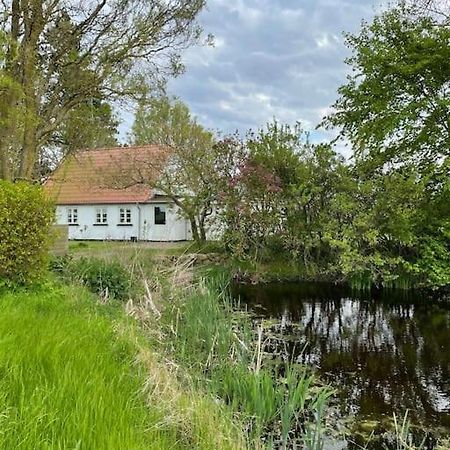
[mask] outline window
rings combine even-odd
[[[96,224],[107,224],[107,210],[102,208],[96,210]]]
[[[78,213],[77,208],[68,208],[67,211],[67,223],[70,225],[74,225],[78,224]]]
[[[155,207],[155,224],[160,225],[165,225],[166,223],[166,211],[164,207]]]
[[[120,208],[120,215],[119,220],[120,224],[131,224],[131,209]]]

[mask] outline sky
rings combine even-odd
[[[312,141],[329,140],[330,132],[314,130],[336,99],[338,87],[344,83],[349,69],[343,61],[350,53],[344,44],[343,32],[357,32],[363,19],[370,20],[379,9],[380,0],[209,0],[205,11],[201,12],[200,21],[206,33],[214,34],[215,45],[211,47],[201,46],[188,49],[183,56],[186,73],[168,82],[168,94],[177,96],[187,104],[200,123],[210,129],[228,133],[239,132],[243,134],[249,129],[257,130],[275,117],[279,122],[293,124],[300,121],[306,131],[310,131]]]

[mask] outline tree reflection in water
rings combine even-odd
[[[345,417],[355,414],[357,418],[377,420],[394,413],[403,414],[408,408],[413,422],[427,426],[443,426],[450,429],[450,306],[438,303],[415,293],[394,291],[376,291],[369,294],[357,295],[336,286],[314,283],[280,284],[235,287],[235,292],[258,316],[279,318],[286,337],[284,344],[292,355],[301,361],[315,366],[330,383],[339,388],[338,396],[340,413]],[[295,336],[287,336],[294,331]]]

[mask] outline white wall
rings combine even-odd
[[[67,210],[76,208],[78,213],[78,225],[69,225],[69,239],[74,240],[130,240],[132,236],[140,240],[157,241],[168,241],[191,240],[190,226],[187,220],[179,218],[176,212],[176,206],[165,202],[159,203],[142,204],[98,205],[57,205],[57,224],[67,224]],[[155,210],[157,206],[166,208],[166,225],[155,225]],[[119,224],[120,208],[126,208],[131,210],[131,224]],[[96,215],[97,209],[107,209],[107,225],[96,225]]]

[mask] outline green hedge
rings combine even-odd
[[[37,280],[46,268],[47,256],[50,243],[50,228],[54,220],[54,206],[45,196],[41,187],[24,182],[12,183],[0,180],[0,284],[27,284]]]

